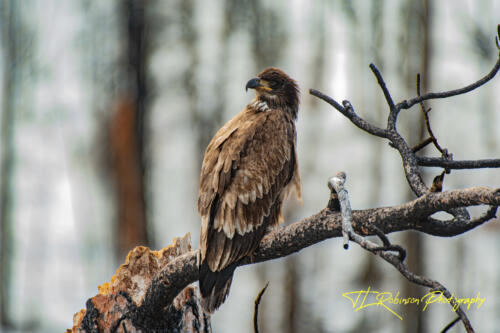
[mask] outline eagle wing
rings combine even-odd
[[[265,233],[268,226],[273,226],[279,223],[282,202],[288,194],[290,188],[295,187],[296,194],[300,199],[300,179],[298,171],[296,153],[296,134],[293,119],[284,112],[253,112],[246,109],[220,129],[207,147],[202,167],[198,200],[198,210],[202,218],[202,227],[200,241],[201,259],[207,261],[211,271],[220,271],[232,263],[252,253]]]

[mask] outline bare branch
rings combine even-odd
[[[258,325],[258,315],[259,307],[261,299],[269,284],[269,282],[267,282],[265,286],[259,293],[255,301],[254,306],[254,316],[253,320],[254,326],[254,332],[257,333],[259,332]]]
[[[496,217],[497,206],[492,206],[481,216],[475,219],[469,220],[461,218],[456,217],[452,219],[444,221],[436,219],[430,217],[425,220],[420,221],[416,223],[415,230],[419,230],[431,235],[443,237],[449,237],[456,236],[457,232],[462,233],[466,232],[473,229],[482,224]]]
[[[391,95],[390,94],[381,74],[377,67],[372,63],[369,66],[376,78],[378,83],[380,86],[384,94],[386,101],[390,108],[391,112],[396,109],[395,106],[394,102]],[[389,129],[392,126],[388,126]]]
[[[353,228],[358,234],[369,235],[375,235],[374,225],[386,234],[406,230],[418,230],[425,233],[434,234],[437,228],[432,221],[417,224],[436,212],[449,210],[453,208],[477,205],[489,205],[496,206],[500,205],[500,189],[493,189],[485,187],[472,188],[435,193],[429,193],[419,198],[402,205],[398,206],[353,211]],[[342,237],[342,221],[340,212],[326,208],[316,214],[295,223],[273,230],[263,238],[251,260],[248,256],[240,261],[239,265],[247,265],[279,258],[289,255],[329,238]],[[147,293],[144,303],[139,310],[160,309],[170,304],[173,298],[187,285],[198,280],[198,268],[197,261],[198,251],[191,251],[167,264],[153,282]],[[446,227],[453,231],[447,233],[457,235],[471,229],[471,225],[464,225],[457,227],[451,224]],[[144,317],[152,315],[143,312]]]
[[[460,321],[460,316],[457,316],[454,320],[447,325],[441,332],[441,333],[445,333],[446,332],[453,327],[456,323]]]
[[[356,114],[353,107],[349,101],[343,101],[343,107],[337,102],[330,97],[314,89],[310,89],[310,94],[320,98],[328,103],[338,110],[359,128],[373,135],[380,137],[389,139],[393,147],[398,150],[402,158],[405,174],[408,182],[412,190],[419,196],[423,195],[428,190],[423,181],[418,171],[418,166],[415,155],[404,139],[396,130],[396,124],[397,116],[399,111],[395,108],[392,98],[387,88],[380,72],[374,64],[369,64],[382,89],[390,108],[390,112],[388,118],[387,129],[382,129],[367,122]]]
[[[431,110],[431,108],[427,109],[425,108],[424,101],[420,101],[419,103],[421,108],[421,111],[424,117],[426,128],[430,136],[429,138],[436,148],[441,154],[444,157],[448,157],[448,151],[440,146],[431,128],[430,124],[429,113]],[[417,96],[419,97],[421,96],[420,83],[420,74],[417,74]]]
[[[432,137],[428,137],[420,143],[412,147],[412,152],[416,153],[417,152],[426,147],[428,144],[433,143],[433,139]]]
[[[348,103],[347,109],[330,97],[315,89],[310,89],[309,91],[311,95],[315,96],[323,100],[332,106],[339,111],[346,117],[355,125],[359,128],[373,135],[383,138],[387,138],[387,131],[371,124],[366,121],[362,118],[357,115],[354,110],[352,106],[348,101],[343,101],[344,104]]]
[[[397,104],[396,107],[398,110],[403,109],[409,109],[414,105],[423,101],[433,99],[438,99],[445,98],[467,93],[485,84],[492,79],[496,75],[500,68],[500,56],[492,69],[489,73],[479,80],[465,87],[453,90],[443,92],[433,93],[428,93],[424,95],[415,97],[415,98],[409,100],[405,100]]]
[[[418,156],[417,161],[418,165],[428,167],[440,167],[446,169],[469,169],[492,168],[500,168],[500,159],[492,159],[470,160],[460,160],[462,161],[452,160],[441,157],[422,157]]]

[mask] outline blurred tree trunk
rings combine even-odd
[[[14,189],[13,184],[15,153],[15,102],[22,60],[20,56],[20,49],[22,41],[22,30],[17,0],[3,0],[0,9],[1,16],[3,71],[1,137],[0,196],[0,231],[1,235],[0,264],[0,328],[12,327],[8,309],[10,302],[10,293],[14,236],[12,214]]]
[[[384,58],[383,53],[384,47],[384,31],[383,27],[384,21],[384,0],[376,0],[371,2],[370,18],[371,26],[371,32],[370,41],[372,42],[370,55],[373,59],[374,64],[378,67],[381,72],[384,72]],[[370,195],[370,206],[375,206],[379,205],[382,194],[383,181],[382,158],[382,149],[386,144],[380,140],[372,140],[371,149],[370,148],[371,158],[370,169],[372,174],[370,177],[372,181]],[[375,115],[377,124],[383,123],[386,113],[386,106],[385,101],[376,87],[371,90],[372,94],[367,100],[375,101],[375,106],[373,111]],[[369,255],[370,260],[377,260],[376,256]]]
[[[146,71],[149,52],[148,41],[146,31],[146,19],[147,1],[125,0],[120,3],[122,21],[121,22],[124,44],[123,53],[119,70],[123,79],[122,94],[117,97],[115,111],[110,120],[109,137],[110,142],[111,170],[115,181],[117,213],[115,252],[116,257],[120,262],[128,252],[137,245],[149,245],[146,202],[146,161],[148,92],[147,75]]]
[[[181,81],[188,106],[188,111],[191,117],[194,128],[193,132],[195,136],[197,151],[197,155],[198,165],[201,166],[204,151],[208,143],[203,138],[208,135],[202,125],[201,117],[203,116],[198,108],[200,95],[198,89],[196,78],[199,62],[199,56],[197,48],[198,36],[197,37],[195,18],[195,2],[191,0],[180,1],[178,10],[180,20],[182,45],[184,48],[186,61],[187,63],[185,67],[184,74]],[[198,173],[195,177],[199,177]]]
[[[371,42],[369,54],[375,64],[383,74],[384,72],[384,58],[383,53],[384,31],[383,27],[384,19],[384,0],[375,0],[370,2],[371,6],[370,13],[370,42]],[[369,151],[370,155],[370,176],[369,200],[369,207],[375,207],[380,205],[383,187],[384,175],[382,171],[383,153],[384,142],[380,140],[370,140],[370,147]],[[364,254],[366,263],[363,268],[359,273],[359,283],[363,286],[370,286],[375,289],[381,286],[383,274],[379,266],[380,258],[379,258],[368,253]],[[383,123],[387,111],[385,101],[379,92],[378,87],[374,87],[366,92],[367,96],[363,100],[371,101],[374,107],[369,109],[374,115],[376,119],[375,123],[379,124]],[[353,331],[358,332],[373,331],[379,322],[375,318],[372,313],[364,312],[361,319],[356,326]],[[358,42],[359,47],[363,47],[364,43]],[[362,54],[360,50],[356,50],[355,54]],[[365,63],[364,59],[359,59],[359,63]]]
[[[431,45],[430,37],[432,26],[431,0],[415,1],[408,0],[403,7],[404,19],[407,23],[405,32],[403,48],[405,52],[403,59],[407,59],[405,66],[405,80],[408,95],[416,95],[416,74],[421,73],[421,90],[424,94],[430,86],[430,75]],[[409,268],[416,273],[425,275],[425,266],[423,248],[423,235],[416,232],[408,232],[404,234],[403,243],[407,250],[407,257],[406,261]],[[425,332],[423,312],[414,310],[409,307],[403,307],[403,331],[413,333],[420,333]],[[407,124],[409,142],[416,144],[425,139],[425,124],[421,112],[416,112],[409,115]],[[422,287],[410,283],[402,277],[402,294],[406,297],[422,297],[424,293]],[[407,199],[413,199],[414,195],[410,190],[407,194]],[[418,126],[411,125],[418,124]]]
[[[298,256],[290,256],[284,259],[285,270],[283,298],[284,312],[282,323],[282,332],[320,332],[324,331],[322,321],[306,304],[301,291],[309,289],[308,285],[311,280],[301,275],[303,264]],[[329,47],[329,30],[326,26],[325,22],[328,14],[329,4],[323,0],[310,3],[309,24],[308,28],[310,36],[315,36],[308,41],[307,47],[311,50],[309,67],[310,81],[304,84],[310,87],[324,87],[325,78],[326,54]],[[301,110],[307,110],[307,124],[301,136],[307,148],[307,156],[299,156],[303,162],[300,166],[303,183],[307,182],[308,176],[317,173],[317,165],[320,135],[317,125],[323,123],[323,114],[319,113],[317,104],[321,102],[318,98],[306,98],[306,90],[302,85],[302,101],[308,105],[301,105]],[[320,253],[324,250],[312,249],[313,253],[305,254],[308,262],[313,266],[312,270],[321,269],[322,262]],[[285,222],[290,222],[296,220],[294,214],[299,207],[291,204],[285,214]]]
[[[486,2],[478,1],[473,4],[473,11],[477,13],[475,17],[482,17],[481,22],[476,21],[471,32],[471,42],[476,54],[475,60],[480,73],[488,71],[488,65],[496,60],[496,56],[495,52],[491,52],[491,34],[490,27],[494,26],[496,22],[492,20],[494,16],[490,14],[495,12],[493,8],[495,8],[494,2]],[[499,140],[498,142],[498,119],[500,119],[495,101],[495,94],[492,90],[482,89],[476,93],[480,94],[479,103],[477,109],[479,110],[480,124],[477,130],[481,136],[483,152],[490,154],[495,151],[498,155]],[[457,293],[462,294],[467,290],[467,286],[463,282],[463,277],[466,276],[468,267],[466,266],[467,250],[467,240],[460,238],[456,240],[456,252],[455,266],[457,270],[456,279],[456,283],[459,287]],[[500,294],[500,274],[496,274],[494,285],[496,285],[496,295]],[[500,313],[500,302],[495,302],[495,308],[491,311],[496,314]],[[500,242],[497,242],[496,249],[500,251]],[[495,248],[491,251],[495,254]],[[499,263],[496,267],[500,267]],[[497,234],[500,231],[496,230]],[[496,268],[497,273],[499,268]]]

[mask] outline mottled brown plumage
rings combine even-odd
[[[247,83],[247,88],[255,89],[256,97],[238,114],[221,128],[215,135],[206,149],[201,172],[198,200],[198,211],[202,219],[200,242],[201,257],[200,274],[200,288],[203,298],[203,305],[206,311],[212,312],[222,304],[227,296],[231,283],[233,273],[238,261],[254,252],[262,238],[269,229],[278,225],[281,219],[281,205],[291,189],[295,189],[297,195],[300,199],[300,178],[297,165],[295,120],[297,116],[299,100],[299,91],[295,82],[278,68],[267,68]]]

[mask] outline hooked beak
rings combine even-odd
[[[259,88],[257,87],[262,87],[264,86],[260,83],[260,79],[258,78],[252,78],[252,79],[248,81],[245,88],[247,92],[249,88],[252,89]]]

